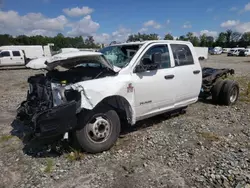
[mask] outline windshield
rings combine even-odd
[[[130,61],[139,49],[140,47],[140,45],[121,45],[117,46],[109,46],[104,48],[99,51],[102,53],[103,53],[107,60],[111,62],[110,63],[117,67],[122,68],[126,66]]]

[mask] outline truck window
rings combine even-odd
[[[175,66],[181,66],[190,65],[194,64],[194,60],[190,49],[187,45],[181,44],[170,44],[173,54],[175,62]]]
[[[171,66],[169,52],[168,47],[165,45],[156,45],[158,46],[154,46],[149,49],[148,50],[143,56],[141,60],[142,61],[152,62],[152,55],[155,53],[161,53],[161,62],[158,68],[159,69],[170,68]]]
[[[2,51],[4,52],[1,52],[1,57],[10,57],[10,52],[6,51]]]
[[[20,52],[18,51],[13,51],[12,54],[13,52],[13,56],[21,56]]]

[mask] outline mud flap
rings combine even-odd
[[[33,121],[36,128],[35,135],[38,137],[49,137],[64,134],[65,132],[73,130],[76,127],[77,123],[76,111],[77,107],[76,108],[77,102],[73,101],[66,104],[61,105],[50,109],[43,112],[34,116],[32,121]]]

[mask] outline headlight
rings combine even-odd
[[[28,92],[30,95],[33,91],[33,87],[32,84],[29,84]]]
[[[58,98],[59,99],[65,102],[66,100],[64,93],[65,89],[62,87],[58,87],[60,88],[56,88],[55,91],[56,95]]]

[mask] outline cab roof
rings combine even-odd
[[[191,42],[189,41],[173,40],[149,40],[145,41],[140,41],[132,42],[128,42],[116,44],[109,45],[111,46],[115,46],[130,45],[141,45],[155,43],[165,43],[180,44],[191,44]]]

